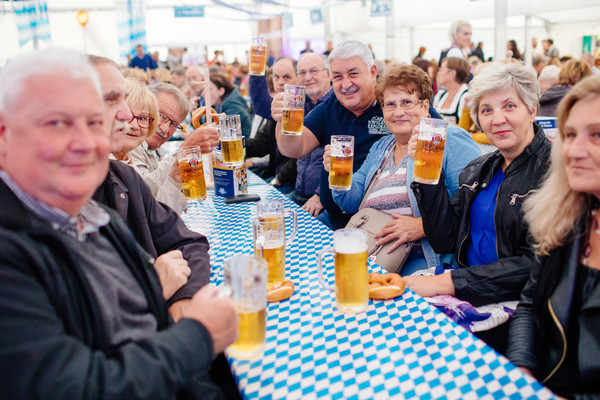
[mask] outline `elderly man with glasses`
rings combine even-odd
[[[155,95],[158,103],[159,117],[158,125],[154,133],[141,145],[130,153],[135,167],[146,183],[150,186],[152,193],[159,200],[168,204],[179,213],[187,207],[187,203],[181,191],[180,177],[175,154],[170,155],[161,146],[167,142],[175,132],[182,129],[180,124],[190,111],[190,105],[184,94],[174,85],[163,83],[159,83],[150,87],[151,92]],[[196,130],[185,139],[181,147],[200,145],[203,153],[209,151],[218,141],[218,132],[215,126],[206,126]]]

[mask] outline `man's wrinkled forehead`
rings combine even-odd
[[[105,64],[100,64],[95,66],[96,71],[100,79],[103,97],[106,104],[109,106],[115,103],[126,99],[128,95],[127,87],[123,76],[119,70],[113,65],[107,63]]]

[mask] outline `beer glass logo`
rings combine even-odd
[[[195,168],[198,166],[198,160],[194,159],[191,159],[189,162],[190,167]]]
[[[295,98],[296,101],[299,102],[302,100],[302,96],[300,95],[296,95]]]
[[[351,149],[348,147],[343,147],[342,150],[343,155],[346,156],[350,156],[351,154]]]
[[[443,137],[442,139],[442,135],[438,134],[434,134],[432,138],[432,142],[434,145],[438,145],[442,143]]]

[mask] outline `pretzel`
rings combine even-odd
[[[273,289],[267,292],[267,301],[271,303],[277,302],[290,298],[294,292],[294,284],[290,281],[284,281],[280,286]]]
[[[204,106],[199,108],[192,113],[192,124],[194,128],[194,129],[198,129],[202,125],[200,121],[201,117],[205,116],[206,114],[206,107]],[[217,125],[219,122],[219,117],[216,111],[212,108],[210,109],[211,113],[212,121],[216,123]]]
[[[400,275],[393,273],[382,275],[376,272],[372,272],[369,276],[369,298],[381,300],[392,299],[404,293],[405,289],[405,284]]]

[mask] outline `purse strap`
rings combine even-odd
[[[374,175],[371,180],[368,187],[364,194],[361,202],[359,206],[359,210],[362,208],[366,200],[373,189],[383,169],[387,164],[389,157],[393,154],[395,147],[395,142],[388,151],[383,161]]]

